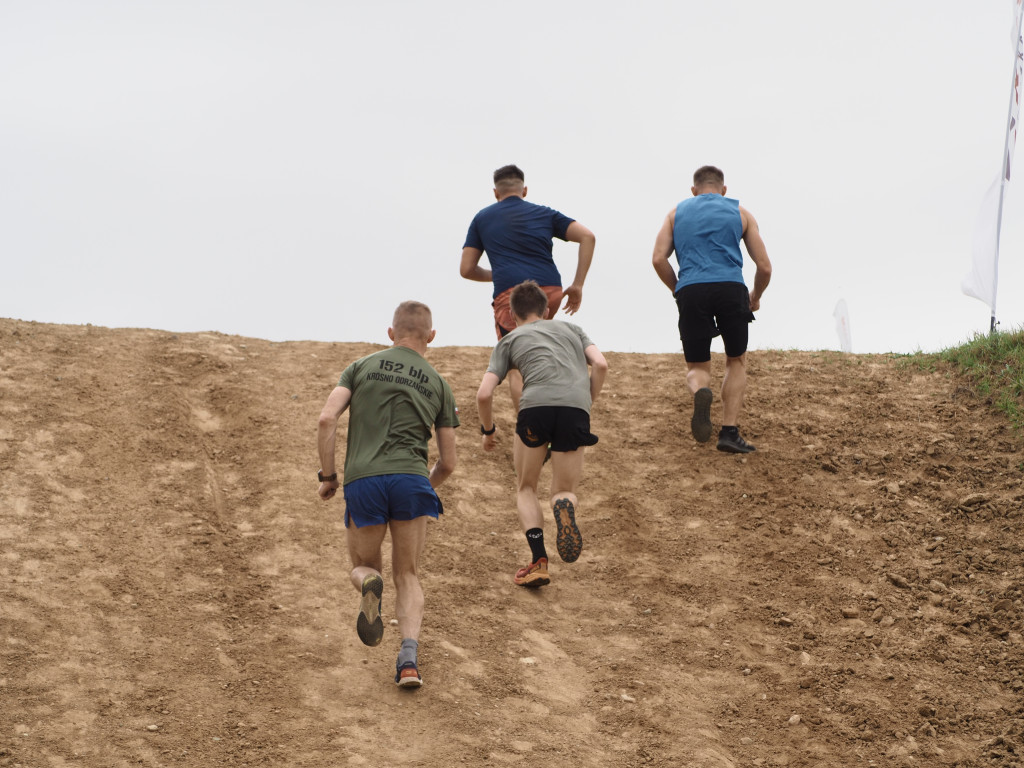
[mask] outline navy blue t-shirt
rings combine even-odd
[[[471,247],[485,252],[490,262],[495,297],[526,280],[535,280],[540,286],[561,286],[561,278],[552,256],[552,237],[564,240],[568,227],[574,220],[553,209],[529,202],[517,195],[512,195],[483,209],[476,214],[469,228],[464,247]]]

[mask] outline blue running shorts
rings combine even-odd
[[[425,476],[410,474],[389,474],[358,479],[344,486],[345,509],[345,526],[353,524],[358,528],[374,525],[386,524],[391,520],[408,521],[424,515],[436,519],[443,511],[442,503]]]

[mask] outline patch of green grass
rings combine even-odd
[[[944,363],[951,367],[956,374],[966,379],[981,399],[986,400],[997,410],[1006,414],[1016,430],[1024,430],[1024,328],[1013,331],[979,335],[960,346],[947,349],[938,353],[914,355],[914,364],[924,370],[934,370],[939,363]]]
[[[919,351],[914,353],[904,354],[891,353],[891,359],[902,369],[912,367],[924,372],[933,373],[937,371],[939,363],[938,355],[934,354],[927,354]]]

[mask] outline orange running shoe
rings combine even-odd
[[[537,561],[517,571],[514,577],[514,584],[521,586],[535,588],[547,585],[551,582],[548,571],[548,562],[547,558],[539,558]]]

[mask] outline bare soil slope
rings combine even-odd
[[[552,562],[552,585],[536,592],[515,588],[510,577],[528,553],[513,512],[508,391],[498,397],[501,446],[493,455],[480,451],[474,397],[489,349],[437,348],[428,357],[452,384],[462,410],[458,470],[441,492],[447,513],[430,530],[423,577],[428,601],[420,657],[425,686],[416,692],[398,691],[392,681],[398,636],[390,626],[380,648],[362,647],[353,631],[357,597],[348,582],[341,502],[317,499],[316,418],[341,369],[374,345],[269,342],[214,333],[185,334],[0,320],[0,766],[482,766],[1024,766],[1024,644],[1022,640],[1022,445],[1003,421],[942,373],[925,373],[889,357],[787,352],[752,352],[744,432],[759,451],[743,458],[692,442],[681,357],[611,353],[609,382],[592,420],[602,442],[588,452],[579,513],[585,552],[573,565]]]

